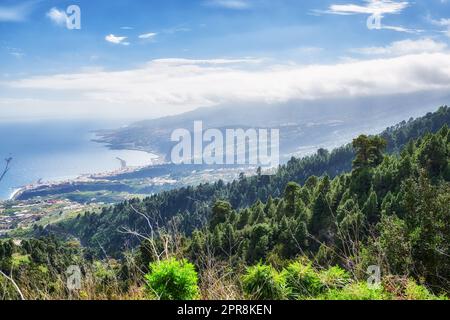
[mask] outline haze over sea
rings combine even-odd
[[[62,120],[47,120],[49,121],[0,122],[0,155],[3,169],[3,158],[12,157],[11,169],[0,183],[0,200],[8,199],[15,189],[28,184],[37,182],[40,178],[44,181],[57,181],[76,177],[82,174],[113,171],[120,168],[120,163],[115,157],[119,157],[127,161],[129,166],[138,166],[151,164],[152,155],[141,151],[121,150],[111,150],[106,147],[90,140],[94,137],[93,130],[115,128],[122,124],[78,120],[74,121]]]

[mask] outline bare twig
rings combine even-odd
[[[0,275],[4,276],[5,278],[11,282],[18,293],[20,295],[21,299],[22,300],[26,300],[20,289],[12,277],[10,277],[4,273],[0,270]]]
[[[8,157],[10,158],[6,158],[5,161],[6,163],[4,168],[0,176],[0,181],[2,181],[2,180],[8,171],[9,171],[11,162],[12,162],[12,157]]]

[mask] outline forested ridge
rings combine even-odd
[[[450,292],[450,131],[450,116],[448,107],[442,107],[436,113],[389,128],[379,136],[359,136],[349,145],[331,152],[320,149],[316,155],[302,159],[293,159],[273,176],[242,177],[231,184],[216,183],[166,192],[141,201],[133,200],[103,210],[101,214],[88,213],[68,222],[42,230],[34,230],[43,237],[22,240],[20,245],[11,240],[0,243],[0,271],[11,275],[26,297],[41,299],[75,298],[80,299],[348,299],[447,299]],[[65,286],[65,269],[74,264],[81,267],[84,281],[82,287],[74,293]],[[18,293],[10,282],[0,277],[1,298],[18,298]],[[379,268],[381,276],[376,286],[369,286],[367,270],[372,266]],[[69,230],[77,237],[68,239],[57,238]]]
[[[235,210],[250,206],[258,200],[266,202],[269,197],[276,198],[281,196],[289,182],[294,182],[301,185],[311,176],[321,176],[326,175],[333,178],[344,172],[350,172],[352,167],[352,161],[355,155],[352,145],[348,144],[330,152],[322,149],[315,154],[301,159],[293,158],[285,165],[280,166],[275,175],[271,176],[259,175],[248,177],[241,176],[239,180],[226,184],[221,181],[214,183],[178,189],[154,195],[143,200],[131,200],[103,210],[101,214],[95,214],[89,213],[63,225],[64,230],[80,239],[84,245],[101,250],[105,250],[112,255],[120,254],[123,250],[135,246],[140,242],[139,238],[133,237],[128,234],[119,232],[119,228],[125,226],[145,233],[149,232],[145,219],[135,211],[144,212],[152,216],[156,223],[161,226],[165,226],[171,221],[176,221],[179,230],[188,235],[197,228],[203,227],[211,213],[212,206],[216,200],[227,200]],[[397,153],[412,139],[416,139],[428,132],[435,133],[445,124],[450,125],[450,109],[445,106],[436,111],[414,120],[405,121],[384,131],[380,136],[387,141],[386,149],[387,153]]]
[[[384,156],[385,140],[379,137],[362,136],[352,142],[356,151],[352,172],[340,175],[333,179],[326,175],[322,178],[310,177],[303,186],[293,182],[288,184],[282,197],[278,199],[269,198],[265,203],[258,201],[251,207],[235,211],[228,202],[220,201],[215,203],[208,226],[193,234],[190,249],[191,259],[198,259],[208,254],[237,263],[241,261],[248,265],[267,260],[274,265],[283,266],[284,262],[303,253],[321,266],[340,265],[361,277],[370,265],[382,266],[389,274],[411,276],[417,279],[424,279],[428,285],[450,290],[450,266],[449,262],[450,250],[450,131],[446,125],[435,134],[427,134],[422,138],[408,143],[400,155]]]

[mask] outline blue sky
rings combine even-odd
[[[314,74],[328,67],[335,77],[354,73],[355,79],[346,79],[349,83],[360,78],[365,69],[364,62],[384,60],[384,68],[404,63],[425,64],[434,54],[437,62],[447,63],[450,34],[450,0],[391,1],[385,0],[323,0],[188,0],[127,0],[63,1],[41,0],[20,1],[0,0],[0,108],[10,107],[4,117],[25,116],[45,117],[66,114],[60,108],[55,111],[52,105],[66,104],[70,115],[87,116],[95,108],[100,115],[106,109],[115,108],[114,116],[121,116],[128,105],[136,106],[129,114],[151,116],[179,113],[198,107],[237,102],[252,102],[271,103],[294,99],[319,99],[322,92],[327,98],[338,94],[392,94],[397,92],[388,88],[381,88],[379,83],[370,84],[372,92],[364,93],[364,87],[332,88],[318,91],[316,83],[305,80],[313,68],[318,68]],[[78,5],[81,10],[81,30],[68,30],[64,22],[64,12],[69,5]],[[437,74],[431,73],[430,86],[419,86],[417,90],[442,88]],[[367,19],[374,14],[381,16],[381,25],[375,29],[367,28]],[[289,81],[293,76],[303,85],[299,88]],[[342,64],[347,65],[350,72],[338,69]],[[407,65],[397,72],[410,72]],[[271,83],[269,78],[280,77],[278,82]],[[92,88],[81,85],[93,81]],[[236,93],[244,85],[247,92]],[[135,86],[127,88],[127,84],[134,82]],[[248,82],[258,84],[245,87]],[[397,88],[403,94],[406,88]],[[241,82],[237,88],[232,85]]]

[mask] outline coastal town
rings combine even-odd
[[[45,181],[39,180],[34,183],[28,184],[13,191],[10,196],[9,200],[15,200],[20,199],[20,196],[25,193],[30,191],[42,189],[56,188],[61,187],[87,183],[96,183],[104,181],[109,181],[108,179],[111,177],[129,173],[135,172],[146,167],[147,166],[142,166],[130,167],[125,165],[120,166],[120,169],[115,170],[106,172],[91,174],[83,174],[75,178],[71,179],[66,179],[58,181]]]
[[[67,199],[62,200],[46,199],[32,199],[34,200],[22,201],[8,201],[0,202],[0,237],[8,236],[12,232],[16,233],[22,231],[31,230],[34,225],[44,227],[49,224],[68,218],[81,213],[86,210],[94,210],[99,207],[100,204],[91,204],[87,205],[74,202]]]
[[[158,167],[131,167],[123,166],[118,170],[102,173],[81,175],[77,178],[58,181],[44,181],[40,180],[35,183],[24,186],[15,190],[8,200],[0,201],[0,237],[8,237],[31,231],[35,228],[40,226],[44,227],[50,224],[83,214],[88,211],[93,212],[99,211],[102,207],[133,198],[141,198],[159,192],[189,185],[195,185],[214,182],[220,180],[228,182],[238,178],[240,174],[251,175],[257,174],[256,168],[228,168],[195,170],[176,175],[166,174],[155,174],[147,176],[142,176],[142,171]]]

